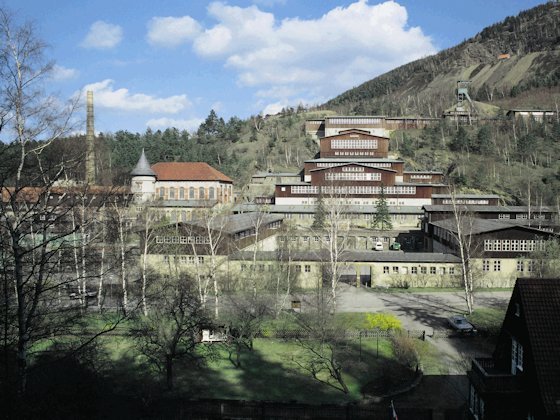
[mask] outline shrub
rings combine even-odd
[[[403,334],[395,334],[391,339],[392,349],[393,347],[393,353],[397,361],[401,364],[410,368],[418,368],[419,358],[416,346],[416,339],[407,336]]]
[[[368,329],[374,329],[378,328],[383,331],[392,330],[402,330],[402,323],[398,318],[393,315],[384,313],[367,313],[366,316],[366,324]]]

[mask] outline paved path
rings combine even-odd
[[[401,292],[391,292],[375,289],[358,288],[342,283],[338,297],[338,311],[343,312],[364,312],[381,311],[393,314],[400,319],[405,329],[414,330],[425,330],[428,336],[432,335],[434,329],[448,329],[447,319],[451,314],[466,313],[466,305],[461,291],[451,292],[417,292],[413,293]],[[427,337],[438,349],[441,359],[441,374],[449,374],[462,375],[470,368],[470,361],[471,357],[488,356],[492,353],[494,346],[494,339],[476,336],[431,339]],[[511,292],[478,292],[475,296],[475,307],[503,307],[507,305],[511,296]]]
[[[394,314],[401,320],[405,329],[424,329],[431,334],[430,329],[447,327],[447,317],[453,314],[466,313],[466,306],[462,292],[418,292],[414,293],[400,292],[391,292],[354,287],[346,284],[341,284],[338,296],[338,312],[362,312],[381,311]],[[482,307],[504,307],[508,302],[512,292],[478,292],[475,296],[475,306]]]

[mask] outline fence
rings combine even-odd
[[[409,337],[425,340],[426,335],[426,330],[399,330],[398,332],[394,330],[381,330],[377,329],[373,330],[362,330],[348,329],[346,330],[331,330],[332,335],[337,335],[341,338],[349,339],[368,338],[389,338],[397,334],[403,334]],[[301,328],[290,328],[288,329],[276,329],[262,330],[255,335],[260,338],[276,338],[287,339],[312,338],[316,335],[305,329]]]

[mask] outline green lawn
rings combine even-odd
[[[504,319],[507,306],[502,308],[476,308],[473,312],[468,318],[473,325],[482,330],[496,331],[500,329]]]
[[[392,351],[390,343],[384,339],[379,339],[379,357],[377,357],[377,339],[349,340],[344,351],[344,378],[349,390],[349,395],[315,380],[296,363],[304,361],[304,352],[295,341],[264,338],[255,340],[253,351],[244,350],[241,357],[241,367],[236,369],[229,360],[227,350],[221,344],[211,344],[216,351],[214,358],[200,367],[180,361],[176,363],[175,374],[176,394],[201,398],[213,398],[255,400],[271,400],[284,401],[297,400],[315,403],[356,401],[362,398],[361,391],[362,387],[376,378],[381,372],[380,366],[392,359]],[[142,356],[138,353],[132,340],[127,337],[114,337],[106,336],[99,341],[109,357],[108,374],[115,377],[118,388],[129,387],[135,382],[151,380],[155,386],[163,387],[163,375],[153,368],[148,368]]]

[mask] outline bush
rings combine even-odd
[[[392,349],[393,347],[393,353],[397,361],[401,364],[410,368],[418,369],[419,358],[416,346],[416,339],[407,336],[403,334],[395,334],[391,339]]]
[[[379,329],[384,331],[391,330],[402,330],[402,323],[398,318],[393,315],[384,313],[370,313],[366,315],[366,325],[368,329]]]

